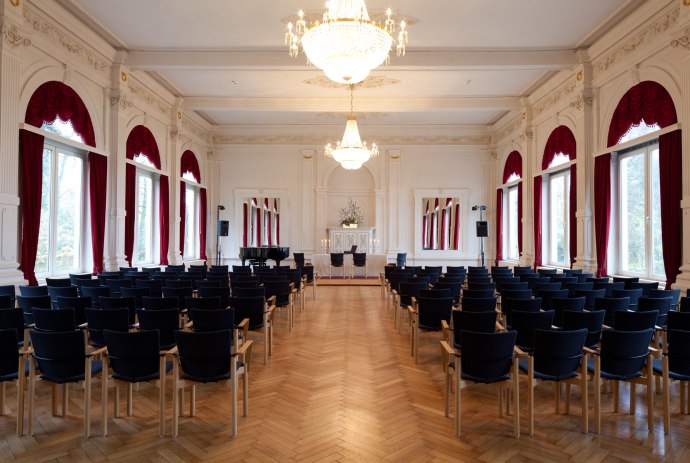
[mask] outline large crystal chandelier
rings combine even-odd
[[[342,167],[349,170],[359,169],[363,164],[371,158],[378,156],[378,147],[374,142],[369,148],[366,143],[362,141],[359,133],[357,123],[353,109],[353,97],[354,85],[350,85],[350,110],[344,134],[341,141],[334,147],[329,143],[325,148],[325,154],[341,164]]]
[[[355,84],[364,80],[372,69],[387,61],[389,52],[393,44],[393,34],[395,30],[395,23],[391,18],[391,9],[386,10],[387,19],[382,22],[371,21],[364,0],[328,0],[326,4],[327,10],[323,15],[323,20],[308,24],[301,9],[295,25],[288,23],[285,41],[291,57],[297,57],[300,43],[309,61],[323,70],[327,77],[336,82],[346,84]],[[396,49],[398,56],[404,56],[407,39],[406,22],[401,20]]]

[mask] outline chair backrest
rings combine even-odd
[[[551,281],[550,277],[541,275],[535,278],[530,278],[526,280],[528,284],[528,288],[530,289],[534,289],[538,284],[547,284],[551,282]]]
[[[79,279],[92,279],[92,275],[89,273],[82,273],[74,274],[70,273],[69,275],[70,281],[72,285],[79,286],[76,281]]]
[[[581,273],[576,275],[578,279],[578,282],[582,283],[586,283],[588,278],[590,278],[594,276],[592,273]]]
[[[169,280],[164,280],[163,288],[192,288],[193,284],[191,280],[183,279],[171,279]]]
[[[68,285],[66,286],[48,286],[48,293],[54,305],[57,303],[57,297],[78,297],[78,289],[76,286]]]
[[[669,371],[677,375],[686,377],[690,376],[690,331],[673,329],[674,330],[669,330],[668,335],[669,342],[668,347],[668,353]]]
[[[461,300],[462,311],[475,312],[481,312],[490,311],[495,312],[496,308],[496,297],[475,298],[466,296],[463,296]]]
[[[10,297],[13,303],[15,303],[14,302],[16,298],[16,289],[14,285],[0,285],[0,295],[5,296],[5,295]],[[12,304],[12,307],[14,307],[14,304]]]
[[[307,283],[312,283],[314,280],[314,267],[311,265],[307,265],[309,266],[304,266],[300,268],[302,272],[302,275],[307,277]]]
[[[75,310],[72,308],[56,309],[34,308],[33,313],[36,330],[43,331],[57,332],[75,330],[77,327],[75,321]]]
[[[342,253],[330,253],[330,265],[336,267],[343,266],[344,264],[344,254]]]
[[[420,289],[418,295],[419,297],[434,298],[446,298],[451,297],[449,288],[435,288],[431,289]]]
[[[135,287],[141,287],[148,288],[150,292],[150,296],[161,297],[162,293],[163,281],[155,279],[147,280],[140,279],[135,281]]]
[[[546,310],[551,308],[551,300],[554,298],[565,298],[569,297],[569,291],[566,289],[562,289],[558,290],[543,290],[539,292],[539,295],[542,299],[542,308]]]
[[[445,288],[449,289],[451,297],[456,305],[459,301],[461,288],[461,283],[457,282],[443,282],[439,281],[434,285],[434,289],[441,289]],[[491,296],[492,294],[488,295]]]
[[[179,298],[175,297],[165,297],[147,296],[142,297],[142,307],[147,310],[154,310],[177,309],[179,312]]]
[[[208,271],[207,266],[204,264],[200,265],[190,265],[189,267],[189,271],[191,272],[195,272],[200,274],[202,278],[205,278]]]
[[[121,289],[124,287],[134,287],[134,280],[128,279],[110,279],[106,281],[106,284],[110,289],[113,296],[121,294]]]
[[[471,281],[468,281],[467,286],[468,290],[488,290],[495,291],[496,289],[496,282],[479,283]]]
[[[605,297],[613,297],[613,290],[625,290],[625,282],[606,282],[594,282],[594,289],[605,289]]]
[[[159,334],[158,330],[143,330],[132,332],[124,332],[109,330],[104,330],[104,336],[110,366],[113,372],[113,376],[120,380],[127,379],[131,381],[155,379],[159,377],[160,347]]]
[[[616,289],[612,290],[611,297],[615,298],[626,297],[630,298],[629,306],[630,310],[637,310],[638,300],[642,296],[643,292],[642,288],[636,288],[632,289]]]
[[[193,330],[204,332],[229,329],[227,330],[232,330],[235,325],[235,312],[233,308],[230,308],[218,310],[207,310],[196,308],[190,308],[190,315],[193,320]]]
[[[111,297],[113,296],[106,297],[104,296],[99,299],[100,307],[103,310],[110,310],[115,309],[126,308],[129,312],[129,324],[134,325],[136,318],[136,311],[137,309],[135,299],[132,297]]]
[[[17,296],[17,300],[21,309],[23,310],[25,324],[30,325],[34,323],[32,311],[34,307],[39,308],[44,308],[48,309],[52,308],[52,302],[50,296],[46,295],[42,296]]]
[[[291,290],[291,282],[287,281],[268,281],[264,282],[265,296],[268,298],[272,296],[276,296],[276,306],[284,306],[288,304]]]
[[[624,289],[632,289],[630,284],[639,282],[639,277],[613,277],[613,283],[622,282],[624,283]]]
[[[534,334],[536,330],[550,330],[551,328],[554,316],[554,311],[550,310],[542,312],[525,312],[516,310],[511,312],[511,328],[517,332],[517,337],[516,344],[524,350],[531,351],[534,345]]]
[[[564,311],[562,329],[567,330],[587,329],[587,337],[584,345],[591,348],[597,347],[601,337],[606,312],[603,309],[598,311],[583,312],[569,311]]]
[[[501,293],[502,297],[514,299],[530,299],[532,296],[532,292],[530,289],[516,290],[503,289]]]
[[[516,310],[530,312],[539,312],[542,306],[542,298],[538,297],[530,299],[518,299],[502,297],[501,300],[501,311],[505,316],[507,325],[510,325],[512,320],[512,312]]]
[[[628,310],[629,308],[629,298],[625,297],[619,298],[599,298],[595,299],[594,304],[594,309],[599,310],[606,310],[605,324],[611,326],[614,321],[614,312]]]
[[[602,334],[600,355],[602,371],[622,378],[629,378],[638,376],[645,364],[648,356],[648,350],[650,342],[652,338],[653,330],[649,329],[646,330],[625,332],[616,330],[605,330]]]
[[[72,283],[70,278],[46,278],[46,286],[51,287],[61,287],[72,286]]]
[[[7,378],[12,377],[18,373],[18,361],[19,357],[18,344],[19,340],[17,331],[15,329],[7,328],[0,328],[0,378],[5,377]]]
[[[296,267],[304,267],[305,265],[305,257],[304,253],[293,253],[293,258],[295,262]]]
[[[186,297],[193,297],[193,290],[191,286],[189,287],[163,287],[163,297],[174,297],[178,298],[179,303],[178,308],[181,311],[186,308]]]
[[[251,266],[233,265],[232,268],[232,273],[251,273]],[[228,269],[227,266],[223,266],[225,267],[225,268],[226,273]],[[211,271],[216,267],[212,266]]]
[[[401,268],[405,266],[406,262],[407,253],[397,253],[396,260],[396,267]]]
[[[200,382],[214,382],[231,378],[231,358],[232,330],[219,330],[221,331],[200,332],[177,331],[175,335],[178,349],[178,356],[183,375],[187,379]]]
[[[79,331],[51,332],[44,332],[32,330],[30,334],[33,350],[33,355],[36,360],[38,368],[43,377],[54,382],[76,382],[83,379],[85,375],[85,354],[84,335]]]
[[[638,301],[638,311],[649,311],[658,310],[658,314],[657,325],[662,327],[666,326],[667,316],[673,304],[673,297],[657,298],[642,296]]]
[[[245,318],[249,319],[249,329],[254,330],[261,329],[264,325],[264,315],[266,302],[264,296],[246,297],[238,297],[232,297],[229,302],[235,313],[235,324],[239,324]]]
[[[509,279],[511,280],[497,281],[497,291],[501,293],[505,290],[528,290],[529,288],[527,282],[520,282],[519,279]]]
[[[651,328],[654,329],[658,318],[658,311],[652,310],[654,311],[640,311],[636,312],[622,311],[618,311],[614,313],[613,329],[620,331],[638,331]]]
[[[366,265],[366,253],[355,253],[357,252],[353,253],[353,265],[361,267]]]
[[[230,294],[230,287],[203,287],[198,290],[198,294],[199,298],[218,298],[220,307],[227,307]],[[190,299],[194,299],[191,296]],[[189,306],[186,307],[189,308]]]
[[[18,287],[19,289],[20,295],[25,296],[45,296],[49,295],[47,286],[27,286],[23,285]]]
[[[513,360],[517,332],[513,331],[490,333],[481,333],[469,331],[461,331],[460,340],[462,347],[462,354],[461,369],[463,377],[471,381],[489,383],[509,379]]]
[[[569,290],[569,297],[576,297],[575,291],[582,290],[590,290],[594,289],[594,282],[579,282],[577,283],[566,283],[565,288]]]
[[[681,289],[679,288],[677,289],[650,289],[648,297],[653,298],[662,298],[671,297],[672,299],[671,310],[675,310],[681,296]]]
[[[584,296],[586,298],[585,305],[585,309],[588,310],[595,307],[595,299],[600,298],[605,298],[606,289],[598,289],[584,290],[578,289],[569,297],[580,297]]]
[[[540,275],[552,275],[557,274],[558,269],[552,268],[538,268],[537,271]]]
[[[78,326],[86,322],[85,314],[85,310],[93,305],[90,297],[60,297],[60,295],[57,299],[57,305],[56,303],[58,309],[73,308],[75,312],[75,322]]]
[[[233,297],[260,297],[265,298],[266,294],[266,291],[264,287],[234,287],[232,293]]]
[[[577,269],[564,269],[563,268],[562,273],[569,276],[571,275],[575,275],[583,273],[583,269],[579,268]]]
[[[560,380],[576,377],[580,364],[587,335],[587,329],[581,329],[570,331],[538,330],[534,331],[534,344],[533,348],[534,368],[537,373]]]
[[[427,284],[423,282],[401,282],[399,287],[400,301],[400,305],[412,305],[412,300],[411,302],[412,297],[418,298],[420,295],[420,291],[428,288]]]
[[[453,331],[453,343],[454,347],[461,347],[461,338],[460,333],[463,331],[468,331],[486,333],[493,333],[496,329],[496,317],[495,313],[489,311],[481,312],[452,311]]]
[[[142,330],[157,330],[159,333],[159,348],[163,350],[172,348],[175,344],[175,338],[174,334],[180,327],[179,313],[176,309],[160,310],[151,310],[139,309],[137,312],[139,323]]]
[[[453,298],[426,298],[420,297],[418,300],[418,310],[419,328],[437,331],[441,329],[441,321],[445,320],[450,323],[451,314],[453,306]]]
[[[567,310],[580,312],[584,310],[586,299],[585,297],[578,297],[574,298],[550,298],[550,309],[554,311],[554,319],[553,324],[558,327],[562,327],[562,313]]]
[[[550,282],[548,283],[535,283],[532,288],[535,294],[537,294],[542,290],[560,290],[562,285],[561,282]]]
[[[667,330],[673,330],[690,331],[690,313],[686,312],[679,312],[673,311],[668,313],[667,326]]]
[[[143,297],[147,296],[151,296],[150,288],[146,287],[124,287],[120,288],[121,297],[130,297],[134,298],[136,308],[143,308]]]
[[[129,331],[129,311],[126,309],[112,309],[108,310],[92,309],[86,309],[86,317],[91,344],[98,347],[105,345],[103,330],[107,329],[124,332]],[[83,336],[82,343],[83,345]]]
[[[0,329],[5,330],[14,330],[17,336],[17,344],[15,344],[15,350],[18,345],[23,345],[23,339],[25,327],[23,311],[17,308],[12,308],[10,309],[0,309]]]
[[[487,276],[481,275],[483,276],[474,276],[470,274],[467,276],[467,280],[468,286],[470,285],[486,283],[492,283],[492,281],[491,277],[487,275]]]
[[[218,310],[227,307],[229,300],[229,295],[224,299],[226,303],[222,304],[221,301],[221,297],[217,296],[210,296],[206,297],[187,297],[186,302],[187,307],[190,312],[194,309],[209,310]]]
[[[98,306],[100,297],[110,297],[110,288],[106,286],[94,286],[90,287],[82,286],[80,289],[80,296],[91,297],[93,306]]]
[[[649,295],[649,291],[653,289],[658,289],[659,285],[657,282],[641,282],[637,281],[639,282],[633,282],[629,285],[631,289],[640,288],[643,290],[643,296],[647,296]]]

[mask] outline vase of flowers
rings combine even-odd
[[[358,225],[364,223],[364,218],[363,213],[361,209],[358,205],[352,198],[348,197],[345,207],[341,208],[339,212],[341,224],[344,228],[357,228]]]

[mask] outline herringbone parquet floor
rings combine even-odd
[[[526,435],[526,400],[522,399],[523,435],[520,440],[513,439],[511,417],[499,418],[495,393],[484,387],[471,385],[463,388],[463,439],[454,439],[453,420],[443,416],[443,375],[440,361],[439,334],[425,334],[420,337],[420,361],[417,366],[410,355],[408,331],[396,332],[378,287],[336,286],[320,288],[316,302],[308,298],[305,312],[296,312],[296,326],[291,333],[281,315],[277,320],[274,353],[267,367],[262,364],[263,344],[257,341],[250,379],[250,414],[239,419],[239,436],[232,440],[229,429],[229,390],[223,385],[208,385],[197,389],[197,417],[181,417],[179,438],[158,438],[156,387],[144,385],[135,394],[134,417],[111,418],[108,437],[100,437],[100,381],[94,381],[93,438],[82,438],[82,391],[77,389],[71,393],[69,417],[51,417],[49,387],[41,388],[37,402],[38,418],[34,437],[17,437],[14,430],[16,390],[8,387],[8,414],[0,418],[0,461],[102,461],[173,462],[202,461],[293,462],[342,461],[346,462],[481,461],[487,462],[518,461],[690,461],[690,417],[678,415],[675,405],[671,435],[663,436],[660,395],[656,405],[656,432],[647,433],[642,387],[639,391],[637,415],[613,414],[611,394],[605,394],[602,435],[580,433],[579,396],[575,391],[571,415],[554,414],[552,388],[544,384],[535,394],[538,402],[535,436]],[[622,386],[622,411],[627,411],[627,386]],[[674,385],[673,398],[677,401],[678,389]],[[168,395],[168,417],[171,409]]]

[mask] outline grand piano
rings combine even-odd
[[[239,257],[242,261],[242,265],[244,266],[246,260],[249,260],[251,264],[265,265],[267,260],[274,260],[277,266],[280,266],[280,261],[286,259],[289,255],[289,247],[273,246],[262,246],[258,247],[240,247],[239,252]]]

